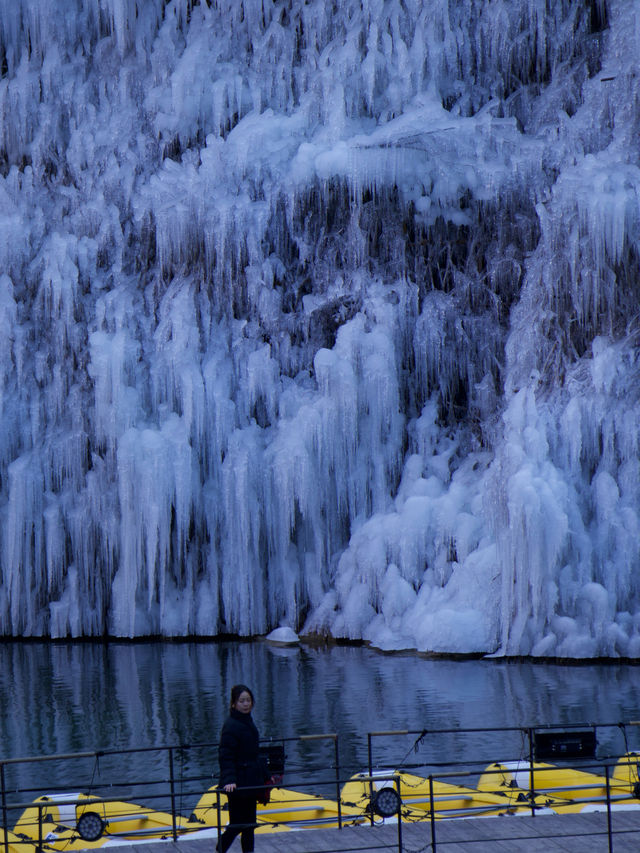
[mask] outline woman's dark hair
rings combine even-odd
[[[232,687],[231,691],[230,708],[233,708],[242,693],[245,692],[249,694],[253,706],[255,702],[254,696],[250,688],[245,685],[241,684],[237,684]]]

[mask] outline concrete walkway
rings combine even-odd
[[[640,809],[613,812],[611,846],[609,846],[607,812],[563,815],[541,815],[534,817],[498,817],[436,821],[435,847],[433,847],[430,822],[402,823],[402,843],[400,848],[397,825],[346,827],[342,829],[305,830],[256,834],[255,853],[375,853],[400,850],[404,853],[555,853],[637,853],[640,848]],[[214,853],[216,837],[191,838],[185,836],[176,842],[162,841],[119,846],[118,853]],[[236,839],[229,853],[240,853],[240,844]]]

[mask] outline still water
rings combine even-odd
[[[334,732],[339,735],[339,765],[345,775],[367,766],[367,732],[410,730],[408,735],[374,738],[374,765],[381,767],[408,765],[428,767],[468,758],[470,748],[487,761],[520,757],[524,749],[520,733],[479,733],[472,744],[461,734],[428,734],[432,730],[628,722],[640,719],[640,665],[595,663],[571,666],[494,660],[428,660],[412,654],[385,655],[365,647],[348,646],[280,648],[264,642],[23,643],[0,644],[0,758],[148,748],[170,745],[205,745],[179,755],[179,772],[197,779],[202,789],[215,782],[217,737],[225,715],[231,686],[239,681],[248,684],[257,696],[254,717],[262,735],[283,738]],[[122,780],[143,779],[167,760],[165,755],[152,752],[94,759],[78,776],[78,786],[113,769]],[[287,769],[290,778],[313,767],[330,766],[334,757],[333,741],[311,740],[287,744]],[[68,784],[69,763],[51,762],[44,765],[7,766],[9,784],[34,787]],[[640,748],[640,726],[598,730],[599,752]]]

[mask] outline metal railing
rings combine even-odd
[[[601,834],[607,837],[609,853],[614,853],[615,830],[611,810],[627,801],[640,806],[640,785],[621,792],[618,778],[612,792],[612,773],[621,754],[561,763],[566,770],[588,771],[603,782],[599,787],[594,782],[569,786],[571,790],[548,786],[547,769],[537,765],[539,733],[560,730],[566,736],[559,749],[577,732],[594,731],[605,729],[640,725],[635,722],[624,723],[529,727],[377,731],[367,733],[367,772],[356,774],[363,793],[357,804],[344,802],[343,788],[353,778],[341,764],[340,737],[334,733],[302,735],[296,738],[273,738],[267,742],[289,748],[294,744],[330,746],[330,763],[307,764],[298,780],[287,777],[282,787],[294,786],[293,797],[264,808],[261,819],[266,825],[274,822],[290,826],[333,825],[338,829],[355,822],[374,825],[393,820],[397,823],[397,851],[403,850],[403,824],[418,823],[424,827],[432,851],[447,844],[438,829],[455,817],[497,812],[499,807],[493,799],[475,806],[449,808],[444,803],[473,799],[472,793],[460,794],[457,790],[478,791],[474,786],[481,774],[485,780],[484,797],[492,774],[496,777],[496,791],[504,784],[504,766],[486,767],[475,759],[459,763],[424,761],[410,764],[404,759],[395,761],[392,769],[380,767],[374,746],[382,738],[393,738],[396,744],[413,738],[412,749],[421,748],[442,735],[468,736],[492,734],[519,733],[525,746],[515,758],[504,758],[497,742],[494,756],[502,759],[502,764],[517,763],[528,776],[527,786],[510,786],[523,799],[516,805],[505,805],[503,813],[528,810],[533,818],[551,803],[561,813],[565,801],[577,807],[589,805],[606,811],[606,828]],[[201,802],[203,791],[212,780],[211,773],[184,774],[184,756],[196,751],[213,752],[218,743],[209,743],[76,753],[0,760],[0,806],[4,831],[4,853],[13,853],[11,831],[18,829],[19,842],[49,853],[62,848],[49,836],[53,827],[57,836],[78,837],[77,823],[83,814],[101,810],[109,815],[101,829],[113,837],[135,841],[146,837],[176,839],[205,829],[219,836],[224,828],[224,794],[213,785],[208,786],[210,819],[194,821],[192,808],[184,809],[185,803]],[[95,769],[100,763],[124,761],[133,754],[139,758],[152,753],[163,757],[154,761],[156,776],[132,779],[125,775],[96,779]],[[72,764],[85,761],[95,768],[85,785],[78,778],[72,788],[67,781],[44,789],[47,762],[68,769],[68,779],[74,778]],[[332,811],[324,818],[304,818],[314,807],[305,790],[322,800],[319,790],[332,790]],[[38,766],[38,787],[9,784],[8,772],[31,765]],[[382,815],[377,808],[376,797],[380,790],[392,788],[396,792],[395,811]],[[405,774],[420,767],[429,770],[417,775],[425,785],[423,797],[413,796]],[[152,815],[162,815],[163,823],[145,827]],[[140,824],[121,833],[118,825],[126,821]],[[442,794],[437,789],[445,784],[457,786],[455,791]],[[143,790],[145,806],[135,805]],[[66,824],[60,817],[62,811],[71,815]],[[126,811],[116,812],[119,803]],[[82,796],[73,792],[84,788]]]

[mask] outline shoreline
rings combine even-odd
[[[217,646],[227,643],[246,645],[262,643],[283,649],[307,648],[316,649],[343,647],[366,648],[381,656],[413,658],[435,661],[459,662],[476,661],[515,664],[527,663],[544,665],[581,667],[595,664],[610,665],[640,666],[640,658],[618,657],[569,658],[565,657],[518,655],[508,656],[489,652],[485,653],[426,652],[415,649],[382,649],[366,641],[313,635],[301,635],[297,643],[282,643],[269,641],[265,635],[242,636],[231,634],[221,634],[209,637],[198,635],[181,636],[149,635],[133,637],[120,637],[115,635],[71,637],[28,636],[24,637],[6,636],[0,637],[0,645],[59,645],[63,646],[88,645],[111,647],[118,645],[151,645],[155,644],[178,645],[192,644]]]

